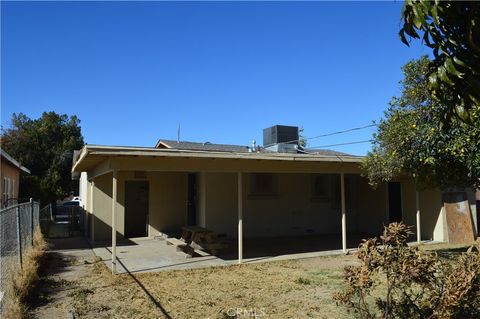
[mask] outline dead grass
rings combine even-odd
[[[23,258],[23,263],[22,267],[11,268],[11,284],[6,291],[6,302],[4,311],[2,314],[2,318],[11,319],[21,319],[27,317],[27,312],[24,305],[24,301],[35,283],[38,279],[38,270],[42,256],[43,256],[47,248],[47,244],[38,228],[34,233],[33,246],[24,253]]]
[[[112,275],[110,271],[100,259],[86,261],[78,258],[71,267],[80,267],[86,271],[73,281],[69,281],[67,294],[49,307],[67,308],[73,311],[75,318],[196,318],[254,318],[309,318],[351,318],[344,307],[336,305],[332,298],[333,293],[343,288],[343,267],[358,263],[355,255],[338,255],[297,260],[228,266],[222,267],[139,274]],[[428,249],[441,250],[457,249],[457,246],[448,245],[436,246],[428,245]],[[385,292],[381,282],[376,288],[369,302]]]
[[[341,308],[336,306],[331,295],[343,285],[342,279],[343,267],[356,262],[354,256],[336,256],[332,257],[322,257],[303,260],[263,263],[178,271],[113,276],[101,261],[92,264],[90,274],[75,282],[76,289],[70,294],[75,316],[81,318],[240,318],[245,318],[254,316],[268,318],[348,318],[347,313]]]

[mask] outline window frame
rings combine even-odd
[[[258,173],[249,173],[249,190],[248,197],[251,199],[269,199],[278,197],[278,176],[273,173],[265,173],[262,172]],[[270,185],[266,188],[270,188],[263,191],[259,189],[258,178],[260,176],[269,176],[270,180]]]

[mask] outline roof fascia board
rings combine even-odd
[[[23,171],[29,174],[31,173],[29,169],[23,166],[16,160],[12,157],[6,152],[2,149],[0,149],[1,153],[1,156],[5,159],[10,163],[18,168]]]
[[[324,162],[297,162],[289,161],[277,162],[274,166],[272,162],[262,161],[239,161],[234,159],[224,160],[228,162],[220,162],[220,159],[206,158],[187,158],[161,157],[123,157],[120,156],[111,158],[111,168],[120,171],[140,171],[163,172],[198,172],[202,171],[206,172],[229,173],[240,171],[250,173],[267,173],[338,173],[342,171],[346,173],[358,174],[362,172],[358,163]]]
[[[75,163],[72,167],[71,173],[72,171],[72,173],[77,171],[77,168],[79,165],[87,155],[88,151],[87,145],[86,145],[81,149],[80,154],[77,159]]]
[[[195,151],[181,152],[177,151],[172,152],[169,150],[161,150],[161,152],[127,151],[117,151],[113,152],[109,151],[92,151],[92,154],[110,156],[141,156],[164,157],[174,157],[209,158],[230,159],[261,160],[284,161],[308,161],[331,162],[353,162],[357,163],[361,162],[362,157],[332,156],[323,155],[313,156],[282,156],[278,155],[272,156],[267,156],[258,154],[226,153]]]

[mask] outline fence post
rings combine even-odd
[[[20,224],[21,226],[20,217],[20,208],[17,204],[16,211],[17,225],[17,238],[18,256],[18,260],[20,264],[21,269],[22,267],[22,252],[21,231]]]
[[[33,241],[34,227],[34,207],[33,198],[30,198],[30,211],[31,233],[31,244],[33,248],[34,239]]]

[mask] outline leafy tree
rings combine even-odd
[[[446,124],[450,119],[452,114],[456,114],[465,122],[475,125],[472,112],[477,112],[480,107],[480,1],[432,1],[406,0],[402,15],[403,25],[399,33],[401,39],[405,44],[409,45],[408,37],[418,39],[422,38],[424,43],[433,50],[434,60],[433,59],[434,68],[431,73],[429,87],[433,93],[446,107],[442,119]]]
[[[469,125],[455,117],[451,119],[452,125],[441,125],[442,119],[448,107],[444,105],[428,89],[428,76],[435,66],[431,64],[429,59],[425,56],[417,60],[412,60],[402,68],[404,79],[400,81],[401,89],[401,96],[392,98],[388,109],[385,113],[385,118],[380,121],[377,132],[374,136],[373,149],[369,152],[362,165],[366,172],[372,185],[389,180],[396,175],[405,174],[415,177],[419,187],[475,187],[480,188],[480,111],[472,110],[470,118],[474,125]]]
[[[299,131],[299,136],[298,145],[305,148],[306,146],[307,148],[307,139],[304,135],[304,130],[303,126],[299,128],[298,133]]]
[[[32,171],[30,175],[22,175],[20,183],[20,197],[25,198],[32,197],[39,200],[44,204],[54,201],[70,193],[76,187],[71,178],[71,167],[73,155],[73,150],[81,148],[84,144],[80,126],[80,121],[75,115],[70,117],[65,114],[61,115],[54,112],[44,112],[40,118],[32,120],[24,114],[13,114],[11,127],[2,131],[2,148]]]

